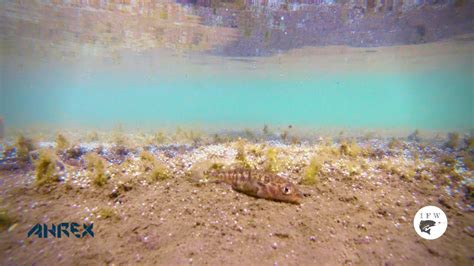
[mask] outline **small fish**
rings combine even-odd
[[[431,226],[432,227],[436,225],[436,223],[434,221],[430,220],[421,220],[419,225],[421,232],[424,232],[430,235]]]
[[[261,171],[245,169],[236,169],[232,170],[212,170],[206,173],[208,176],[216,178],[221,182],[229,184],[235,190],[254,197],[296,204],[300,203],[303,197],[303,195],[294,184],[284,178],[277,175]]]

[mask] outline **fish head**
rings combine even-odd
[[[272,198],[279,201],[291,203],[296,204],[300,204],[303,198],[303,193],[299,190],[297,186],[290,182],[285,182],[277,185],[276,189],[274,190],[275,192],[272,196]]]

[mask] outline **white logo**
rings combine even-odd
[[[445,232],[447,228],[448,224],[447,217],[445,213],[439,208],[435,206],[426,206],[418,210],[414,218],[413,223],[415,230],[419,236],[425,239],[432,240],[436,239],[442,236]]]

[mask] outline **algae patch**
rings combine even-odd
[[[65,150],[69,148],[70,143],[66,137],[62,134],[58,134],[56,137],[56,149],[59,151]]]
[[[97,216],[97,218],[102,219],[111,219],[115,220],[119,219],[119,217],[115,210],[113,208],[107,207],[103,207],[101,208],[100,208],[95,212]]]
[[[140,159],[142,162],[144,170],[147,174],[146,175],[148,180],[152,182],[161,181],[161,180],[165,180],[171,177],[170,171],[169,170],[167,166],[157,160],[155,156],[150,152],[146,151],[142,151],[140,155]]]
[[[315,158],[313,158],[310,163],[306,168],[304,172],[303,176],[301,180],[301,184],[306,185],[315,185],[318,181],[319,176],[321,169],[321,163]]]
[[[35,170],[36,172],[36,184],[40,186],[45,184],[59,181],[59,177],[57,169],[57,158],[55,154],[50,150],[42,150],[37,161],[35,162],[36,166]]]
[[[271,147],[267,150],[266,154],[265,171],[273,173],[277,172],[279,169],[278,161],[277,157],[278,155],[278,151],[276,148],[272,147]]]
[[[15,221],[13,217],[9,215],[8,211],[5,209],[0,209],[0,229],[3,229],[8,228],[15,223]]]
[[[32,139],[26,137],[22,135],[21,135],[17,137],[17,138],[14,145],[15,147],[18,160],[24,162],[28,162],[30,159],[30,152],[34,150],[35,149],[35,145]]]
[[[92,183],[98,186],[102,186],[106,184],[108,179],[106,174],[105,171],[105,164],[104,159],[95,153],[88,153],[85,158],[87,167],[92,176]]]
[[[458,148],[460,144],[461,140],[459,133],[455,132],[453,132],[448,134],[448,140],[445,145],[446,147],[454,150]]]

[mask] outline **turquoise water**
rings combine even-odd
[[[27,66],[15,63],[2,65],[1,114],[9,125],[22,127],[34,125],[76,125],[109,127],[120,124],[138,127],[155,127],[185,125],[224,127],[259,127],[264,124],[303,126],[307,128],[338,127],[405,129],[470,129],[474,127],[473,104],[473,75],[472,64],[451,64],[448,68],[442,65],[427,68],[401,69],[378,71],[359,69],[337,71],[337,66],[330,71],[307,67],[274,67],[253,62],[244,62],[209,65],[191,63],[187,66],[176,64],[147,66],[137,63],[110,64],[50,63],[43,61]]]

